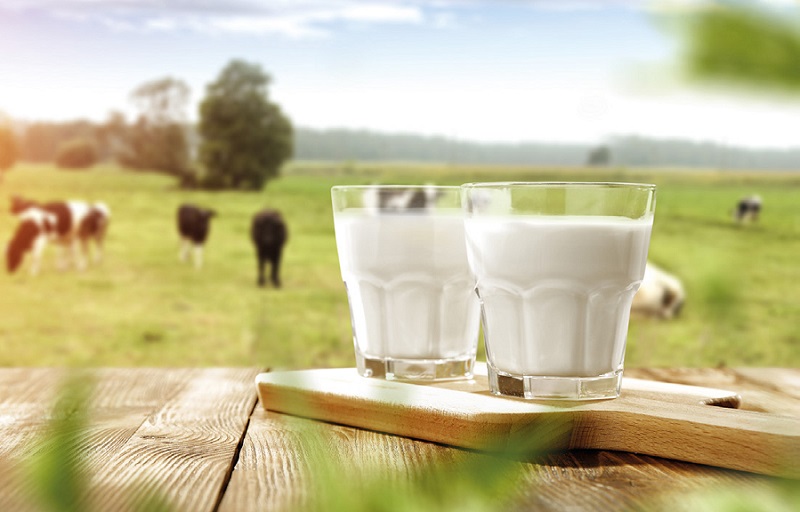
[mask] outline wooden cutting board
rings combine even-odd
[[[264,409],[466,448],[502,452],[514,456],[524,456],[544,450],[583,449],[618,450],[771,475],[800,478],[800,418],[739,410],[740,398],[736,392],[623,377],[621,396],[617,399],[585,402],[530,401],[525,399],[493,396],[489,391],[485,364],[477,364],[474,380],[423,384],[364,378],[353,368],[271,372],[258,375],[255,382]]]

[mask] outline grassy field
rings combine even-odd
[[[480,168],[408,165],[295,163],[261,193],[180,191],[169,177],[101,168],[85,172],[58,171],[50,167],[19,165],[0,184],[0,203],[7,205],[10,195],[18,194],[37,199],[76,198],[105,201],[113,209],[105,262],[81,272],[55,270],[55,248],[47,250],[40,275],[31,278],[25,266],[20,273],[0,276],[0,365],[55,365],[78,366],[123,365],[183,366],[252,365],[276,368],[353,366],[352,343],[345,292],[339,275],[330,205],[330,187],[335,184],[432,182],[446,184],[486,180],[602,180],[654,182],[659,186],[657,211],[650,252],[651,259],[682,278],[689,297],[682,316],[674,321],[632,318],[626,366],[800,366],[800,264],[800,174],[788,174],[666,170]],[[265,206],[282,209],[291,233],[284,257],[283,290],[256,288],[255,254],[247,236],[252,213]],[[176,207],[186,200],[212,207],[220,213],[213,222],[203,271],[179,263],[174,219]],[[735,226],[730,213],[738,197],[753,193],[763,196],[765,208],[759,225]],[[4,205],[0,214],[0,236],[8,242],[16,223]]]

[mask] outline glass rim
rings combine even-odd
[[[460,187],[466,189],[472,189],[505,188],[513,186],[521,188],[577,188],[581,187],[590,188],[634,188],[650,190],[656,190],[656,184],[629,182],[613,182],[591,181],[586,182],[566,181],[547,181],[535,182],[513,181],[506,181],[504,182],[478,182],[464,183]]]
[[[373,185],[336,185],[331,187],[331,191],[340,190],[355,190],[378,189],[459,189],[461,185],[433,185],[411,184],[407,185],[401,184],[375,184]]]

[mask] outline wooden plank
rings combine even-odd
[[[741,397],[741,409],[800,418],[800,371],[795,369],[757,368],[718,368],[712,369],[690,368],[637,369],[626,369],[625,374],[641,378],[691,385],[703,385],[727,389],[735,389]]]
[[[0,401],[3,419],[0,423],[0,458],[4,463],[5,485],[0,485],[0,510],[12,510],[22,508],[22,502],[30,505],[34,489],[26,477],[25,463],[46,434],[52,418],[53,407],[69,378],[79,379],[92,387],[91,403],[87,404],[90,422],[82,436],[82,442],[87,448],[85,462],[91,469],[93,457],[98,457],[123,445],[143,422],[147,415],[162,399],[162,391],[156,392],[158,377],[164,370],[147,370],[72,371],[50,368],[13,368],[0,370]]]
[[[462,501],[478,508],[476,502],[509,504],[510,509],[552,511],[575,510],[673,510],[688,493],[701,493],[709,489],[724,489],[731,486],[768,486],[772,480],[757,475],[621,452],[576,450],[537,457],[531,461],[517,461],[387,434],[315,421],[256,408],[240,456],[220,508],[220,512],[285,511],[316,509],[329,510],[349,510],[357,503],[362,511],[377,491],[391,501],[407,493],[434,500],[449,485],[463,493]],[[483,489],[479,484],[484,471],[499,470],[511,481],[500,495],[496,493],[497,485]],[[437,474],[441,480],[431,482]],[[419,509],[436,509],[430,505]]]
[[[176,392],[167,397],[157,410],[152,412],[124,445],[98,459],[93,473],[91,502],[100,510],[124,510],[129,507],[132,494],[140,500],[154,499],[168,504],[173,511],[213,511],[217,506],[232,469],[239,443],[243,437],[256,400],[253,384],[257,369],[200,369],[185,371],[181,384],[176,383]],[[169,377],[174,379],[177,373],[171,372]]]
[[[361,378],[353,368],[270,373],[258,376],[258,384],[262,403],[271,410],[433,441],[466,448],[514,450],[531,429],[563,429],[568,436],[553,440],[555,447],[603,449],[626,451],[761,473],[800,477],[800,418],[702,405],[701,401],[732,402],[727,398],[737,393],[697,388],[654,382],[625,380],[621,397],[615,400],[562,403],[529,401],[489,395],[487,383],[476,375],[477,390],[466,392],[434,386]]]
[[[258,369],[101,369],[88,372],[85,378],[94,382],[89,410],[90,422],[81,439],[83,461],[91,476],[87,506],[100,510],[130,510],[132,499],[157,498],[169,504],[172,510],[214,510],[226,481],[240,441],[256,399],[252,381]],[[0,510],[19,510],[19,503],[30,503],[31,487],[20,477],[25,459],[47,425],[53,400],[63,385],[66,371],[53,369],[3,369],[0,375],[0,398],[4,415],[0,422],[0,453],[6,456],[0,466],[0,486]]]

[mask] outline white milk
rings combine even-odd
[[[421,212],[379,213],[356,209],[334,214],[336,238],[342,276],[347,289],[357,351],[369,357],[404,359],[443,359],[469,356],[475,354],[479,319],[479,306],[474,290],[474,281],[468,265],[464,236],[463,217],[460,210],[439,210],[434,214]]]
[[[465,221],[468,251],[483,309],[488,361],[501,371],[512,375],[585,377],[597,376],[622,369],[631,301],[643,277],[653,217],[642,220],[613,217],[591,216],[541,217],[519,215],[469,218]]]

